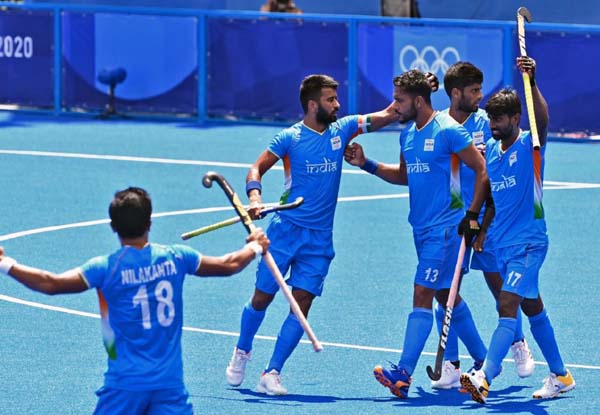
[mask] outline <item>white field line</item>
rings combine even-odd
[[[52,152],[44,151],[18,150],[6,150],[0,149],[0,154],[29,156],[46,157],[71,158],[90,159],[117,161],[138,162],[168,164],[208,166],[236,168],[241,168],[248,169],[252,164],[196,160],[176,159],[111,155],[103,155],[83,153]],[[559,188],[599,188],[600,184],[577,183],[549,181],[545,180],[545,185],[559,186]],[[369,174],[361,170],[354,168],[350,169],[342,169],[343,173],[348,174]],[[277,170],[283,170],[282,166],[273,166],[272,169]]]
[[[240,168],[249,168],[251,164],[206,161],[173,159],[91,154],[55,152],[4,150],[0,150],[0,154],[51,157],[91,159],[136,162],[188,165],[195,165]],[[61,230],[65,229],[92,226],[109,223],[109,219],[102,219],[40,228],[22,231],[4,235],[0,235],[0,242],[30,235]],[[22,300],[0,294],[0,300],[64,313],[99,319],[99,315],[75,310]],[[545,190],[600,188],[600,184],[545,181]],[[162,217],[233,210],[232,206],[228,206],[156,213],[152,217]],[[350,202],[372,200],[407,198],[409,193],[347,197],[339,197],[338,202]],[[323,342],[323,345],[333,347],[377,351],[400,353],[401,349],[395,349],[371,346],[363,346],[339,343]],[[183,328],[187,331],[238,337],[239,333],[188,327]],[[569,367],[599,370],[600,366],[568,364]],[[347,174],[368,174],[360,170],[355,169],[342,171]],[[257,336],[255,338],[274,341],[276,337],[266,336]],[[436,356],[434,352],[423,352],[424,355]],[[274,166],[273,169],[282,170],[281,166]],[[301,340],[302,343],[310,344],[309,340]],[[535,363],[545,365],[544,361]],[[460,356],[467,359],[469,356]],[[512,361],[510,358],[505,361]]]
[[[6,295],[0,294],[0,301],[8,302],[40,309],[91,318],[100,319],[100,314],[84,312],[63,307],[59,307],[20,299]],[[321,342],[325,346],[330,347],[359,350],[395,353],[399,354],[402,350],[400,349],[342,343],[330,342]],[[197,333],[235,337],[239,336],[239,333],[235,332],[206,329],[184,326],[183,330]],[[575,364],[565,364],[568,367],[583,369],[600,370],[600,366]],[[257,335],[256,339],[275,341],[277,337],[271,336],[265,336]],[[435,356],[437,353],[429,352],[422,352],[422,355]],[[311,344],[310,340],[301,340],[301,343],[307,344]],[[548,365],[544,362],[540,362],[536,361],[536,365]],[[471,356],[466,355],[462,355],[459,357],[466,359]],[[515,362],[511,359],[503,359],[507,362]]]
[[[239,168],[249,169],[252,164],[224,162],[195,160],[158,158],[129,156],[107,155],[101,155],[81,153],[52,152],[40,151],[4,150],[0,149],[0,154],[29,156],[44,157],[73,158],[118,161],[152,163],[183,165],[206,166],[218,167]],[[353,169],[351,170],[343,170],[344,173],[353,174],[367,174],[359,169]],[[272,170],[283,170],[282,166],[273,166]]]
[[[207,161],[155,158],[108,155],[99,155],[80,153],[48,152],[38,151],[7,150],[0,150],[0,154],[46,157],[93,159],[119,161],[171,164],[213,166],[239,168],[249,168],[250,164],[219,162]],[[25,236],[36,234],[61,230],[65,229],[92,226],[109,223],[109,219],[102,219],[68,224],[51,226],[17,232],[0,236],[0,242]],[[600,184],[549,181],[545,181],[545,190],[553,190],[595,188],[600,188]],[[154,218],[161,217],[232,210],[232,207],[215,207],[209,208],[165,212],[152,214]],[[408,198],[408,193],[366,196],[340,197],[338,202],[347,202],[402,198]],[[367,174],[366,172],[356,169],[342,171],[347,174]],[[279,165],[272,168],[283,170]]]

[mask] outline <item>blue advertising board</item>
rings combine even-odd
[[[240,119],[246,118],[266,120],[296,120],[304,116],[299,99],[299,86],[303,78],[310,74],[321,73],[330,75],[339,82],[338,95],[342,106],[339,115],[344,115],[347,110],[347,84],[348,80],[347,61],[347,26],[343,23],[323,23],[297,20],[251,20],[215,18],[208,21],[207,68],[207,116],[214,118],[222,117]]]
[[[12,105],[39,108],[49,108],[53,106],[53,77],[54,73],[53,54],[53,13],[46,11],[27,11],[9,9],[0,12],[0,77],[2,84],[0,91],[0,105]]]
[[[127,74],[126,79],[115,88],[117,106],[128,112],[177,114],[190,115],[197,113],[197,73],[198,69],[197,18],[192,16],[161,16],[126,14],[64,12],[62,19],[62,47],[63,83],[62,106],[68,109],[79,108],[87,110],[101,109],[107,101],[108,87],[98,81],[98,74],[104,69],[123,68]]]
[[[595,81],[595,75],[600,59],[600,33],[596,31],[562,32],[537,31],[527,35],[527,53],[537,61],[536,77],[537,83],[549,106],[550,118],[549,131],[561,133],[581,132],[588,134],[600,134],[600,117],[598,117],[598,109],[600,105],[600,87]],[[523,98],[523,87],[520,73],[515,69],[514,76],[516,89]],[[530,125],[524,110],[522,125],[528,129]]]

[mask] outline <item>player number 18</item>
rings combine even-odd
[[[166,327],[170,326],[175,316],[175,308],[173,302],[173,288],[171,284],[168,280],[161,280],[156,286],[154,294],[158,304],[156,308],[157,316],[157,320],[161,326]],[[141,285],[133,299],[133,307],[140,306],[142,314],[142,320],[144,329],[151,329],[152,325],[151,322],[150,305],[146,285]]]

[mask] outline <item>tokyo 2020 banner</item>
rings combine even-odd
[[[53,104],[53,73],[54,69],[53,60],[53,13],[45,11],[25,11],[8,9],[0,12],[0,77],[2,84],[0,91],[0,105],[12,105],[21,107],[44,108],[51,108]]]

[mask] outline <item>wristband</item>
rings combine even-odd
[[[12,267],[17,264],[16,260],[10,257],[6,256],[4,256],[0,262],[0,273],[3,273],[7,275]]]
[[[252,242],[247,243],[245,247],[250,248],[255,254],[255,259],[259,258],[263,253],[263,249],[261,245],[257,242],[256,241],[252,241]]]
[[[246,185],[246,194],[248,195],[251,190],[257,189],[260,192],[258,193],[262,193],[262,186],[260,181],[248,181]]]
[[[467,219],[472,220],[478,220],[479,214],[478,212],[474,212],[469,210],[467,210],[465,216]]]
[[[364,165],[360,168],[365,171],[371,174],[375,174],[378,168],[378,163],[376,160],[368,159],[368,157],[365,161]]]

